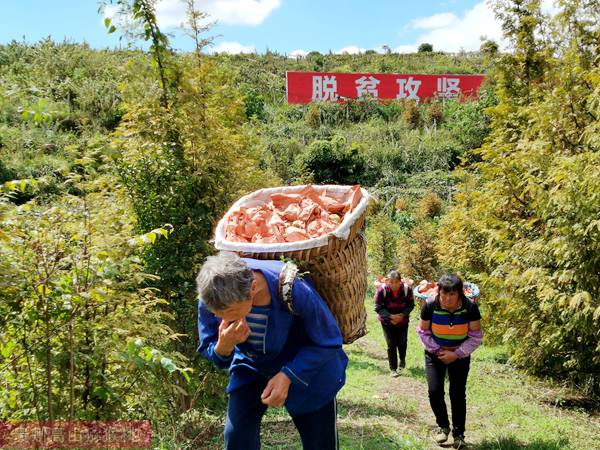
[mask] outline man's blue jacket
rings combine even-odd
[[[258,379],[268,379],[282,371],[292,380],[285,405],[290,414],[294,416],[318,410],[334,398],[345,382],[345,371],[348,359],[342,348],[342,336],[337,322],[310,280],[303,278],[297,278],[292,288],[293,316],[282,302],[278,292],[279,276],[283,263],[278,261],[243,259],[251,269],[260,271],[266,279],[271,297],[271,301],[266,330],[265,343],[262,354],[253,354],[246,343],[238,344],[230,358],[223,358],[213,350],[217,342],[220,319],[210,312],[200,298],[198,314],[198,325],[200,340],[199,352],[220,368],[229,368],[230,378],[227,392],[231,392]]]

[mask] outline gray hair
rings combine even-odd
[[[214,256],[208,256],[196,279],[198,294],[209,310],[214,311],[224,310],[236,303],[247,300],[250,295],[251,286],[254,279],[253,273],[246,263],[240,259],[238,255],[232,252],[222,251]]]
[[[400,273],[396,270],[390,270],[392,271],[388,272],[387,277],[389,279],[393,279],[401,281],[402,279]]]

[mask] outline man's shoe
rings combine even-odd
[[[453,448],[456,449],[466,448],[466,443],[464,439],[464,436],[456,436],[454,437]]]
[[[440,444],[445,442],[447,441],[450,430],[451,429],[447,428],[438,427],[434,432],[433,436],[435,441]]]
[[[398,377],[399,375],[398,371],[394,370],[390,370],[390,376],[394,378]]]
[[[400,369],[402,369],[406,367],[406,364],[404,360],[401,360],[399,366]]]

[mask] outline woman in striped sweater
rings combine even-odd
[[[466,385],[470,362],[470,355],[481,343],[483,335],[480,322],[481,318],[477,304],[467,298],[464,293],[463,281],[453,273],[441,277],[438,283],[438,294],[423,305],[417,332],[425,348],[425,362],[430,404],[436,419],[438,428],[434,437],[437,443],[446,442],[450,431],[450,424],[444,398],[444,380],[447,372],[449,380],[449,390],[452,413],[452,431],[454,448],[462,448],[465,444],[464,436],[466,413]]]

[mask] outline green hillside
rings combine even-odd
[[[244,55],[176,54],[158,34],[149,50],[95,50],[84,44],[46,40],[33,44],[15,42],[0,46],[0,402],[0,420],[152,419],[155,448],[208,448],[221,445],[226,378],[197,355],[197,303],[194,278],[204,258],[213,252],[211,241],[215,224],[238,197],[263,187],[300,184],[362,184],[373,196],[366,227],[369,281],[393,268],[415,280],[434,279],[446,271],[458,272],[481,287],[485,348],[476,354],[469,386],[468,440],[478,449],[597,449],[588,437],[600,434],[600,182],[600,41],[592,3],[569,0],[565,12],[548,22],[534,5],[505,7],[502,22],[515,50],[505,54],[483,45],[482,52],[344,55],[312,53],[296,59],[273,53]],[[372,316],[370,291],[366,298],[371,333],[346,348],[351,360],[347,385],[340,395],[340,438],[344,448],[431,448],[427,434],[434,420],[425,401],[427,393],[417,336],[410,332],[409,369],[392,386],[384,375],[385,357],[381,331]],[[488,77],[476,100],[411,102],[366,100],[289,106],[285,100],[285,71],[484,74]],[[265,448],[294,447],[281,413],[269,411],[264,432]]]

